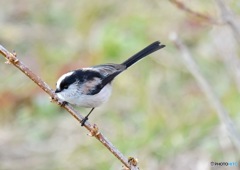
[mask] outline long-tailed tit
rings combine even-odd
[[[86,117],[82,120],[81,125],[83,126],[88,119],[88,117],[94,109],[94,108],[99,106],[104,103],[109,99],[112,90],[111,83],[115,77],[121,73],[129,67],[141,59],[154,52],[166,46],[158,42],[160,41],[156,41],[134,55],[125,61],[121,64],[111,64],[113,63],[108,64],[98,65],[94,66],[71,71],[67,73],[62,75],[58,80],[56,84],[56,88],[55,92],[60,99],[64,101],[64,103],[68,103],[82,107],[92,108]]]

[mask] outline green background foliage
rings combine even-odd
[[[225,24],[215,25],[182,11],[169,1],[144,1],[83,0],[79,1],[55,0],[25,0],[19,1],[9,0],[0,2],[0,43],[9,50],[15,50],[22,61],[54,89],[56,81],[60,75],[70,70],[108,62],[120,63],[155,40],[160,40],[166,47],[141,61],[118,77],[113,84],[113,93],[109,102],[95,110],[90,118],[90,123],[96,123],[102,132],[124,155],[138,157],[140,169],[205,169],[210,168],[210,161],[238,161],[239,156],[231,140],[223,129],[215,110],[208,101],[194,78],[183,64],[180,51],[175,47],[169,36],[172,32],[177,32],[189,48],[204,75],[223,104],[238,129],[240,121],[239,107],[240,95],[234,76],[234,72],[229,65],[230,60],[227,55],[233,51],[239,56],[239,47],[229,27]],[[114,157],[96,140],[87,136],[87,131],[72,117],[64,110],[50,102],[49,97],[32,82],[14,67],[4,64],[4,58],[0,56],[0,169],[6,170],[25,169],[43,170],[80,169],[88,170],[97,169],[121,169],[121,163]],[[185,1],[186,5],[193,10],[210,16],[221,22],[218,6],[214,1]],[[228,4],[237,16],[240,12],[240,5],[238,1],[231,0]],[[84,114],[90,109],[76,108]]]

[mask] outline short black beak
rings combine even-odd
[[[58,89],[57,89],[56,88],[55,93],[58,93],[62,91]]]

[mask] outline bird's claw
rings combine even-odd
[[[63,107],[64,106],[68,104],[68,102],[64,101],[59,101],[59,105]]]
[[[85,117],[81,120],[81,126],[84,126],[86,121],[88,120],[88,117],[87,116]]]

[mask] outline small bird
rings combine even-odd
[[[82,127],[87,120],[89,116],[94,109],[107,101],[111,95],[112,87],[111,83],[117,75],[118,75],[128,68],[141,59],[158,50],[165,47],[165,45],[162,45],[158,40],[143,49],[122,63],[120,64],[112,64],[112,63],[93,66],[79,69],[71,71],[62,75],[58,80],[56,84],[56,88],[55,92],[60,99],[64,101],[64,104],[70,103],[68,104],[76,105],[81,107],[92,108],[85,118],[81,122]]]

